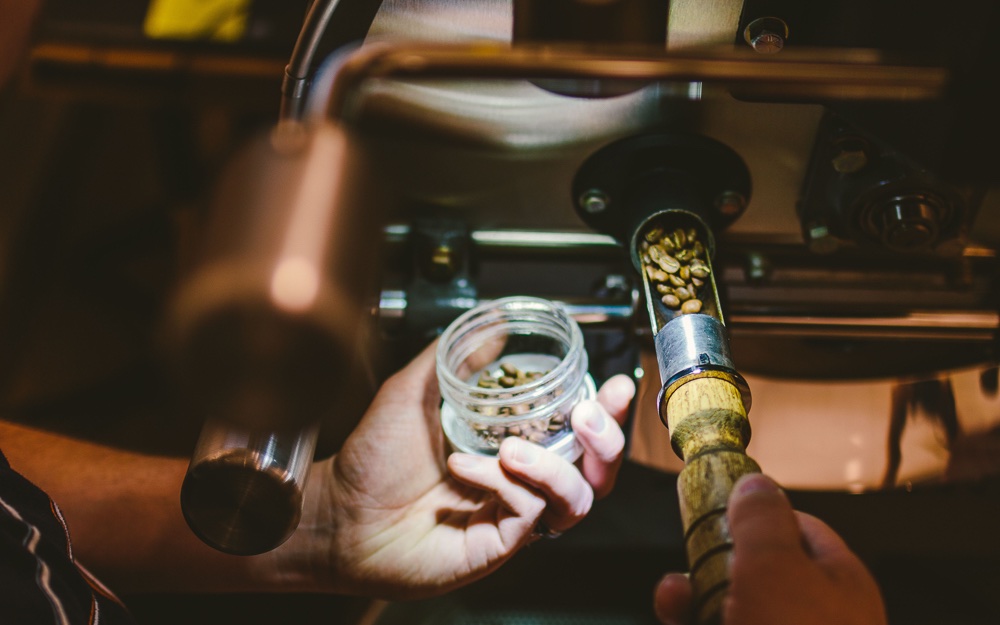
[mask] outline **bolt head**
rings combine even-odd
[[[779,52],[783,49],[784,39],[781,35],[772,32],[764,31],[751,40],[751,46],[756,52],[764,54],[773,54]]]
[[[592,190],[583,194],[579,200],[580,206],[585,213],[592,214],[596,214],[604,212],[608,207],[610,200],[602,191]]]

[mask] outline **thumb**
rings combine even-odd
[[[729,500],[728,513],[729,526],[734,545],[734,556],[744,560],[750,559],[805,555],[800,527],[792,507],[785,494],[772,479],[762,474],[751,474],[740,479],[735,486]]]

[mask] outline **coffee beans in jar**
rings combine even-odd
[[[567,428],[567,415],[556,413],[547,418],[524,422],[491,425],[479,424],[473,426],[477,433],[489,443],[498,445],[507,436],[517,436],[533,442],[542,444],[564,432]],[[478,388],[498,389],[522,387],[546,375],[550,371],[522,370],[510,360],[516,360],[526,367],[536,367],[557,364],[549,362],[550,358],[543,355],[522,355],[487,368],[481,371],[477,379]],[[540,403],[536,401],[525,401],[492,408],[482,406],[473,408],[478,411],[492,413],[491,416],[516,418],[529,413]],[[562,393],[562,389],[556,388],[551,392],[554,397]]]
[[[703,243],[699,240],[697,230],[693,228],[678,228],[671,231],[655,226],[645,232],[639,246],[643,269],[653,288],[652,292],[659,296],[661,303],[669,309],[684,314],[700,313],[704,305],[700,292],[709,281],[711,270],[707,260],[707,253]]]
[[[582,447],[575,436],[569,419],[573,409],[580,401],[596,398],[596,386],[587,371],[588,360],[580,329],[561,304],[533,297],[517,296],[486,303],[462,315],[446,329],[440,340],[437,352],[437,373],[442,396],[441,421],[444,432],[453,450],[495,456],[503,439],[514,436],[535,443],[571,461],[579,457]]]

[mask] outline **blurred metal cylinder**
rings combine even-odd
[[[304,486],[316,447],[319,424],[298,430],[276,431],[251,431],[217,419],[209,419],[204,426],[181,490],[181,505],[187,523],[199,538],[220,551],[237,555],[254,555],[268,551],[282,544],[297,528],[301,515]]]
[[[295,122],[284,122],[252,143],[235,161],[221,182],[203,245],[205,252],[198,267],[180,289],[170,319],[170,345],[182,393],[194,411],[253,431],[292,430],[307,427],[333,412],[354,353],[372,268],[379,248],[376,216],[382,216],[382,208],[370,194],[364,147],[346,130],[326,121],[310,128]]]

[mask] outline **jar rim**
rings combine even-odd
[[[586,375],[587,361],[581,329],[568,314],[561,303],[530,296],[510,296],[486,302],[462,314],[451,323],[442,335],[436,350],[438,379],[444,394],[476,394],[478,404],[484,407],[502,407],[514,402],[529,402],[541,397],[564,385],[567,377],[581,366]],[[518,387],[494,389],[480,387],[458,376],[449,365],[449,354],[453,346],[453,336],[466,330],[470,321],[485,313],[505,311],[535,311],[548,314],[566,331],[568,340],[552,336],[557,340],[567,340],[567,353],[561,357],[558,365],[541,377]],[[537,414],[527,414],[522,417],[507,416],[493,417],[477,413],[474,418],[483,424],[500,423],[515,424],[522,420],[527,421],[537,418]],[[558,401],[550,404],[554,410],[563,402]]]

